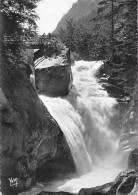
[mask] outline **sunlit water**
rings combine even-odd
[[[102,61],[94,62],[96,61],[90,62],[79,61],[75,63],[72,69],[73,73],[73,86],[68,96],[63,98],[52,98],[41,95],[39,96],[52,115],[59,125],[64,134],[71,151],[76,167],[77,173],[73,177],[63,181],[54,181],[48,184],[39,184],[28,193],[36,194],[42,190],[49,191],[64,191],[76,193],[82,188],[86,187],[85,188],[97,186],[113,181],[117,175],[121,170],[125,168],[122,159],[122,153],[120,153],[118,149],[119,145],[119,140],[118,129],[110,123],[116,116],[115,106],[117,103],[114,98],[109,97],[107,93],[98,82],[98,80],[95,75],[98,70],[102,64]]]

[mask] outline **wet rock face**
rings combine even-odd
[[[66,141],[65,137],[64,137],[62,132],[60,132],[58,136],[57,145],[57,151],[54,157],[48,161],[44,161],[44,159],[41,160],[38,165],[37,171],[36,173],[38,182],[48,182],[54,179],[65,178],[66,178],[67,174],[75,172],[75,165],[72,157],[70,151],[69,147]]]
[[[121,138],[121,140],[120,142],[124,150],[128,150],[131,151],[129,156],[128,163],[128,168],[137,168],[138,166],[138,132],[138,84],[136,84],[135,89],[133,92],[132,97],[131,95],[131,100],[129,104],[128,111],[127,111],[125,119],[123,129],[124,127],[124,132]]]
[[[1,133],[1,144],[2,152],[1,150],[2,164],[2,190],[6,195],[10,194],[20,191],[24,190],[35,184],[36,180],[36,171],[40,163],[41,167],[43,163],[39,162],[46,162],[52,159],[56,156],[58,145],[58,138],[60,131],[59,127],[39,98],[36,92],[32,86],[28,78],[24,76],[20,77],[19,74],[17,78],[13,78],[12,74],[12,80],[9,76],[8,78],[9,72],[3,76],[2,90],[0,90],[1,97],[0,95]],[[16,179],[18,185],[16,186],[15,184],[10,186],[10,178]]]
[[[59,128],[57,124],[51,116],[47,110],[37,96],[30,83],[26,85],[22,85],[22,83],[17,87],[12,87],[12,95],[10,99],[6,99],[9,106],[5,107],[5,106],[1,109],[1,113],[2,117],[1,116],[2,130],[1,134],[2,136],[2,178],[5,178],[3,185],[9,185],[9,178],[18,178],[19,182],[18,188],[26,188],[33,184],[32,183],[35,177],[35,172],[39,161],[42,157],[47,160],[52,158],[56,152],[56,147],[57,137],[59,132]],[[49,145],[45,144],[49,142]],[[5,97],[7,95],[5,92]],[[6,92],[6,90],[2,90]]]
[[[138,172],[138,148],[134,149],[136,150],[131,151],[128,159],[128,168],[131,169],[136,169]]]
[[[136,84],[135,89],[131,97],[131,101],[130,102],[129,107],[125,120],[125,124],[124,129],[126,134],[130,134],[128,133],[133,132],[133,134],[136,133],[138,134],[138,84]]]
[[[122,194],[120,195],[127,194],[128,194],[132,192],[132,194],[136,194],[134,193],[137,192],[137,185],[136,187],[137,179],[138,175],[137,174],[135,171],[130,169],[131,170],[127,170],[120,173],[116,178],[111,188],[108,193],[108,195],[115,195]]]

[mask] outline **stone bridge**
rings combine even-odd
[[[45,42],[49,40],[49,38],[44,38],[40,35],[36,36],[35,38],[31,38],[27,40],[23,37],[22,40],[24,42],[27,49],[41,49],[44,45],[44,40]],[[4,36],[4,42],[11,45],[17,44],[15,43],[19,41],[9,36]]]
[[[43,57],[44,49],[46,42],[48,42],[50,38],[48,38],[44,36],[44,37],[40,35],[38,35],[34,38],[32,38],[28,39],[28,40],[23,37],[22,40],[24,43],[27,50],[31,50],[31,54],[33,54],[33,60],[31,64],[31,65],[35,67],[44,60],[45,60],[45,59],[44,55]],[[14,38],[10,36],[4,36],[4,42],[10,45],[13,45],[17,43],[18,42],[18,38],[17,40]],[[39,60],[35,63],[35,61],[39,58],[41,59]],[[30,53],[29,51],[28,53]],[[46,53],[46,50],[45,51]]]

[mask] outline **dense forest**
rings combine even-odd
[[[15,75],[20,78],[21,76],[22,75],[27,76],[27,72],[29,72],[29,67],[25,58],[26,54],[25,40],[27,40],[37,35],[37,31],[36,19],[37,21],[38,17],[36,14],[35,9],[39,0],[29,0],[25,1],[15,0],[16,1],[10,0],[2,0],[1,5],[1,21],[0,25],[2,26],[0,27],[1,33],[1,60],[1,68],[3,77],[1,78],[9,78],[12,82],[12,80]],[[13,44],[9,44],[9,42],[15,43]]]
[[[80,59],[89,60],[105,60],[106,62],[101,72],[106,74],[110,76],[109,83],[115,85],[119,88],[123,89],[124,92],[130,94],[134,88],[136,81],[137,73],[137,42],[136,38],[137,30],[137,1],[133,0],[127,1],[128,0],[121,1],[115,0],[109,1],[111,0],[106,1],[102,0],[98,4],[96,16],[92,18],[88,18],[87,23],[91,22],[94,26],[93,30],[92,30],[81,23],[80,21],[72,19],[66,20],[64,29],[61,27],[58,33],[58,35],[62,41],[64,43],[70,48],[72,52],[77,53]]]

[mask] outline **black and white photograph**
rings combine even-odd
[[[0,195],[138,195],[138,65],[137,18],[138,14],[137,0],[1,0],[0,7],[0,125]]]

